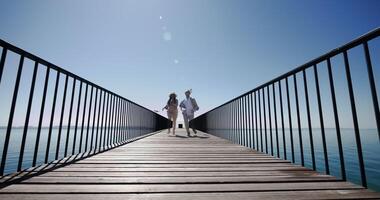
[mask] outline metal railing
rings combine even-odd
[[[366,68],[360,70],[366,70],[369,83],[372,103],[372,109],[375,119],[377,133],[380,139],[380,117],[378,99],[370,53],[369,42],[380,35],[380,27],[370,32],[301,66],[231,100],[199,116],[191,121],[191,126],[208,133],[225,138],[237,143],[280,158],[289,159],[294,163],[296,155],[300,157],[300,163],[305,166],[304,146],[308,146],[307,152],[311,154],[311,168],[315,171],[317,165],[315,152],[313,131],[311,115],[318,117],[318,127],[320,131],[323,156],[322,160],[325,173],[330,174],[331,163],[329,163],[328,152],[326,141],[326,132],[324,114],[324,107],[321,100],[320,78],[318,70],[326,70],[328,75],[328,83],[326,83],[332,108],[333,119],[335,126],[339,156],[339,166],[342,180],[346,180],[347,176],[342,139],[340,116],[338,111],[333,69],[331,59],[340,57],[343,61],[340,67],[345,75],[344,80],[348,89],[348,98],[351,114],[360,173],[361,184],[367,188],[367,180],[363,154],[357,110],[355,99],[361,98],[354,94],[348,51],[354,48],[363,48]],[[304,113],[300,113],[300,106],[299,89],[302,85],[305,109]],[[309,96],[310,90],[307,74],[312,74],[315,96]],[[311,98],[316,99],[317,113],[310,113],[310,102]],[[302,128],[301,121],[307,121],[307,125]],[[306,117],[302,118],[301,114],[306,113]],[[306,144],[304,138],[309,139]],[[308,135],[302,134],[308,131]],[[293,140],[298,137],[298,141]],[[296,123],[297,128],[293,127]]]
[[[124,143],[133,138],[166,128],[169,121],[165,118],[153,112],[146,108],[59,67],[39,57],[27,52],[0,39],[2,50],[0,65],[0,87],[3,76],[4,69],[6,65],[7,55],[11,52],[19,58],[13,93],[11,100],[9,113],[0,113],[4,119],[9,114],[7,126],[5,126],[5,135],[0,141],[4,139],[0,168],[0,176],[4,176],[11,136],[15,128],[13,123],[16,109],[20,94],[19,88],[22,77],[31,75],[23,72],[27,66],[23,66],[27,59],[34,63],[26,108],[21,113],[25,113],[21,140],[16,142],[20,145],[17,168],[20,172],[23,168],[27,136],[31,128],[30,123],[32,106],[38,107],[39,112],[38,116],[38,121],[33,150],[30,166],[51,162],[51,156],[55,160],[86,152],[90,155],[103,151]],[[35,98],[37,73],[42,73],[44,78],[42,96],[40,100]],[[45,115],[48,100],[52,100],[50,116]],[[54,86],[52,97],[47,94],[50,84]],[[4,94],[0,93],[2,106],[6,104]],[[46,132],[46,138],[42,137],[42,132]],[[42,126],[46,121],[49,126]],[[19,109],[24,109],[20,104]],[[59,106],[57,102],[63,102]],[[46,148],[41,151],[42,147]]]

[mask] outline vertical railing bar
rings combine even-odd
[[[21,78],[22,71],[23,69],[24,57],[22,54],[19,61],[19,65],[18,67],[16,81],[14,89],[13,94],[10,112],[9,115],[7,128],[5,138],[3,151],[0,168],[0,176],[3,176],[4,174],[6,161],[8,150],[11,133],[12,129],[14,114],[15,109],[17,100],[19,87]]]
[[[112,147],[113,143],[114,134],[113,133],[114,127],[115,111],[115,98],[116,98],[113,94],[112,96],[112,107],[111,122],[110,137],[109,146]]]
[[[74,100],[75,94],[76,80],[75,76],[73,79],[72,91],[70,103],[69,114],[67,129],[67,131],[65,145],[64,157],[68,156],[67,155],[67,152],[70,133],[71,126],[72,112]]]
[[[66,100],[67,90],[68,79],[68,75],[66,75],[64,87],[63,101],[62,102],[61,113],[59,127],[57,139],[56,152],[55,156],[55,160],[58,160],[59,154],[59,150],[61,141],[62,127],[64,115],[65,109]]]
[[[246,144],[245,146],[249,147],[249,138],[248,129],[249,131],[248,126],[248,115],[247,100],[248,96],[246,94],[244,97],[244,110],[245,108],[244,112],[245,114],[244,113],[245,117],[245,136]],[[224,115],[219,115],[220,117]]]
[[[231,107],[230,105],[231,109],[230,107],[231,113],[231,139],[233,143],[235,143],[234,130],[235,130],[234,121],[234,102],[231,102]],[[205,115],[205,117],[207,121],[207,117]]]
[[[88,86],[89,86],[86,82],[86,86],[84,98],[84,104],[82,118],[81,133],[80,137],[79,152],[77,153],[81,153],[82,151],[83,136],[84,130],[85,117],[86,111],[86,107],[88,95]]]
[[[118,104],[119,98],[117,97],[115,97],[115,107],[114,122],[113,135],[113,139],[112,141],[115,146],[116,146],[117,139],[117,135],[118,125],[117,126],[118,120],[118,108],[119,110]]]
[[[126,113],[125,108],[125,102],[122,98],[120,102],[121,106],[121,115],[120,120],[121,118],[120,125],[120,143],[123,144],[125,140],[125,111]],[[147,125],[149,126],[150,125],[150,121],[149,114],[151,113],[147,113],[147,116],[145,120]]]
[[[342,180],[346,181],[346,175],[344,159],[343,148],[341,136],[340,126],[338,113],[336,99],[335,93],[334,82],[332,73],[331,64],[330,58],[328,58],[327,61],[328,72],[330,87],[331,96],[332,100],[334,117],[335,124],[337,136],[338,147],[340,159],[340,164],[342,176]]]
[[[110,93],[107,92],[106,95],[107,93],[107,99],[106,110],[105,121],[104,134],[103,138],[104,136],[103,145],[103,150],[105,150],[107,146],[107,143],[109,135],[108,136],[109,131],[108,131],[109,129],[110,113],[109,109],[110,111]]]
[[[254,96],[255,100],[254,104],[255,108],[255,120],[256,136],[256,150],[259,151],[259,137],[258,133],[259,135],[258,127],[259,127],[258,123],[257,119],[258,121],[257,114],[257,92],[254,92]]]
[[[246,146],[245,128],[245,113],[244,100],[244,96],[240,99],[241,109],[241,129],[242,133],[241,138],[242,136],[242,142],[243,146]]]
[[[114,95],[110,94],[110,106],[109,110],[110,108],[109,117],[109,122],[108,122],[109,124],[107,138],[107,146],[110,146],[111,142],[111,133],[112,119],[113,111],[112,113],[113,109],[113,96]]]
[[[239,133],[238,118],[238,104],[239,106],[238,101],[237,99],[235,102],[235,118],[236,116],[235,120],[235,124],[236,122],[235,127],[235,139],[237,144],[239,144],[239,136],[238,132]]]
[[[19,156],[17,171],[21,171],[22,167],[24,153],[26,140],[28,130],[30,119],[30,114],[33,100],[35,85],[38,68],[38,62],[35,62],[32,78],[32,79],[29,96],[28,104],[25,121],[24,125],[22,138]]]
[[[231,109],[232,125],[232,129],[231,134],[233,135],[231,135],[233,143],[236,143],[235,136],[235,101],[232,101],[231,104]],[[205,117],[208,122],[208,117],[207,119],[208,112]]]
[[[131,118],[130,111],[130,103],[128,102],[126,102],[127,114],[127,125],[126,129],[127,127],[126,132],[127,130],[126,136],[127,138],[125,139],[129,140],[130,138],[130,124],[131,126],[130,122],[131,124],[130,119]],[[154,122],[157,123],[156,117],[157,119],[157,114],[155,114]],[[157,126],[157,124],[154,125],[156,126],[155,129]]]
[[[96,116],[97,112],[96,114],[98,99],[98,88],[94,88],[96,89],[95,94],[94,108],[93,113],[94,111],[93,115],[92,126],[91,135],[91,139],[89,151],[91,154],[91,152],[93,149],[94,135]]]
[[[119,143],[123,144],[124,138],[123,140],[124,134],[124,127],[123,129],[124,125],[124,103],[122,99],[120,101],[121,110],[120,114],[121,112],[120,117],[120,136]],[[149,124],[149,119],[147,116],[146,119],[145,118],[147,124]]]
[[[73,144],[72,151],[71,155],[74,155],[75,153],[76,142],[77,134],[78,124],[79,120],[80,108],[81,103],[82,89],[83,82],[81,81],[80,80],[79,90],[78,101],[76,115],[75,127],[74,131]]]
[[[297,119],[298,129],[299,137],[300,153],[301,161],[301,165],[304,166],[304,158],[303,145],[302,132],[301,127],[300,114],[299,103],[298,94],[297,83],[297,79],[296,74],[293,74],[294,85],[295,93],[296,109]]]
[[[266,108],[265,93],[265,88],[263,88],[261,89],[262,93],[263,107],[264,126],[265,140],[265,150],[268,155],[268,142],[267,127],[266,112]]]
[[[37,157],[38,153],[39,144],[41,132],[41,130],[43,118],[45,106],[46,96],[48,85],[49,76],[50,72],[50,68],[48,67],[47,67],[45,76],[45,80],[43,92],[41,105],[40,109],[40,113],[38,127],[36,137],[36,139],[34,153],[32,165],[33,167],[36,166]]]
[[[137,108],[140,110],[137,111],[138,117],[139,122],[138,120],[139,126],[139,135],[137,136],[141,136],[142,130],[141,115],[141,108]]]
[[[275,131],[276,137],[276,145],[277,157],[280,158],[280,152],[278,134],[278,129],[277,118],[276,97],[275,92],[276,94],[275,89],[275,81],[272,85],[273,104],[274,116]]]
[[[116,135],[115,140],[116,144],[119,143],[120,135],[120,109],[121,111],[120,102],[120,98],[118,98],[117,101],[117,113],[116,128]]]
[[[254,98],[253,93],[250,93],[251,99],[251,120],[252,128],[251,126],[252,132],[251,131],[252,137],[252,148],[255,149],[256,149],[255,143],[255,139],[254,134],[255,134],[254,129],[255,131],[254,118],[254,102],[253,104],[254,99],[252,98]]]
[[[121,118],[121,143],[123,144],[125,140],[125,102],[122,98],[121,100],[122,111]],[[148,125],[150,129],[150,114],[147,110],[146,112],[147,112],[146,120],[145,120],[147,124],[147,127]]]
[[[319,112],[320,126],[322,139],[322,143],[324,156],[324,162],[325,166],[326,174],[330,174],[329,164],[328,157],[327,147],[326,142],[326,137],[324,123],[322,107],[321,97],[319,85],[319,81],[317,67],[316,65],[313,66],[315,81],[317,97],[318,111]]]
[[[56,101],[58,90],[59,81],[60,73],[61,72],[57,71],[56,81],[55,86],[53,100],[51,115],[49,129],[47,143],[45,154],[45,158],[44,163],[46,164],[48,162],[50,147],[52,132],[55,111]]]
[[[238,114],[238,139],[240,146],[242,142],[241,141],[241,101],[239,100],[241,100],[239,97],[237,104],[238,102],[238,112],[237,110]]]
[[[89,104],[88,115],[87,121],[86,134],[85,144],[85,148],[84,152],[88,152],[87,151],[89,136],[90,124],[91,118],[92,102],[93,96],[93,92],[94,86],[91,85],[90,98]]]
[[[94,147],[94,153],[96,153],[98,145],[99,135],[99,127],[101,112],[102,104],[102,100],[105,101],[102,98],[103,91],[100,88],[99,91],[99,102],[98,111],[98,115],[96,130],[96,135]]]
[[[316,163],[315,159],[314,144],[313,139],[312,128],[310,112],[309,98],[308,93],[307,78],[306,74],[306,70],[304,68],[303,73],[304,87],[305,93],[305,97],[307,113],[308,127],[309,129],[310,145],[312,160],[312,164],[313,170],[316,170]]]
[[[349,92],[351,108],[355,133],[356,144],[357,148],[359,164],[360,171],[362,183],[363,187],[367,187],[367,182],[366,178],[364,162],[361,143],[360,133],[357,116],[356,107],[354,96],[354,94],[351,77],[350,68],[348,58],[347,51],[344,51],[343,54],[346,72],[346,75]]]
[[[267,87],[267,93],[268,105],[268,109],[269,125],[270,141],[271,153],[272,157],[274,155],[273,150],[273,142],[272,127],[271,113],[270,100],[270,95],[269,84]]]
[[[290,136],[291,142],[291,148],[292,162],[295,163],[294,149],[293,134],[292,126],[291,111],[290,101],[289,88],[288,77],[285,78],[286,88],[287,97],[288,109],[289,125]]]
[[[116,145],[118,141],[118,129],[119,113],[119,99],[120,98],[116,97],[115,108],[115,123],[114,134],[113,143]]]
[[[115,129],[116,127],[115,132],[114,144],[115,142],[117,145],[119,138],[119,130],[120,114],[120,98],[117,98],[116,103],[116,114]],[[140,112],[142,112],[141,110]]]
[[[261,97],[260,93],[261,94],[260,90],[258,90],[258,101],[259,115],[260,135],[260,146],[261,152],[264,152],[263,148],[263,144],[262,129],[262,125],[261,121],[262,123],[261,112]]]
[[[7,49],[4,47],[3,46],[2,53],[0,63],[0,83],[1,83],[3,71],[4,69],[7,52]]]
[[[232,141],[233,141],[232,138],[232,103],[229,103],[228,106],[228,116],[227,114],[228,118],[228,139]]]
[[[135,113],[135,105],[131,105],[131,113],[132,117],[131,120],[133,127],[132,126],[133,130],[132,133],[132,137],[130,138],[134,138],[136,133],[135,116],[136,118]],[[162,123],[162,119],[161,122]],[[162,124],[160,125],[162,126]]]
[[[248,131],[249,129],[248,133],[249,143],[249,148],[253,149],[252,138],[252,119],[251,106],[250,108],[251,102],[251,93],[249,94],[247,94],[247,114],[248,112],[247,116],[249,116],[248,121]]]
[[[105,105],[106,99],[106,95],[107,95],[106,91],[103,90],[103,98],[102,113],[101,126],[100,130],[99,141],[98,152],[101,151],[102,145],[103,142],[104,144],[104,140],[101,139],[104,139],[103,132],[105,121],[104,122],[105,109],[106,103]]]
[[[368,45],[368,42],[365,42],[363,45],[366,60],[368,76],[370,85],[372,98],[374,109],[375,116],[376,120],[377,130],[379,139],[380,141],[380,116],[379,105],[377,96],[377,92],[376,88],[375,81],[371,59],[370,53]]]
[[[242,109],[243,117],[243,124],[244,130],[243,128],[244,132],[244,146],[246,146],[247,148],[248,144],[247,146],[248,142],[247,137],[247,126],[246,119],[247,115],[246,110],[246,96],[243,96],[242,99],[242,107],[243,111]],[[220,116],[222,115],[217,115]]]
[[[240,101],[238,98],[236,101],[236,129],[237,127],[236,132],[237,145],[238,144],[240,145],[241,144],[240,139],[240,108],[239,110],[240,106]]]
[[[282,80],[278,81],[279,87],[279,93],[280,107],[281,123],[282,132],[283,138],[283,147],[284,155],[284,159],[287,160],[286,142],[285,129],[284,116],[283,112],[283,108],[282,93],[281,81]]]

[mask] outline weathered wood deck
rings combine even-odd
[[[176,137],[168,136],[165,131],[102,153],[24,180],[0,189],[0,199],[56,199],[164,199],[303,199],[351,199],[380,198],[380,194],[364,189],[360,186],[347,182],[338,181],[334,177],[317,173],[303,167],[294,165],[286,161],[269,156],[232,143],[226,140],[203,133],[198,133],[197,137],[188,138],[183,130],[179,130]]]

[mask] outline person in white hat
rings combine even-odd
[[[190,89],[185,92],[186,99],[181,102],[180,105],[181,110],[183,115],[185,127],[187,132],[187,134],[190,138],[189,124],[189,121],[193,119],[194,117],[194,112],[198,110],[199,110],[198,104],[194,98],[190,97],[192,90]],[[193,131],[195,134],[197,133],[195,129],[193,127]]]

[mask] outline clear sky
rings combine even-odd
[[[380,1],[376,0],[326,0],[322,1],[278,0],[152,0],[148,1],[140,0],[129,1],[125,0],[80,0],[51,1],[43,0],[0,0],[0,38],[37,55],[68,70],[115,92],[152,110],[162,110],[170,92],[176,92],[181,101],[184,97],[184,91],[192,88],[201,109],[198,115],[223,103],[247,91],[375,28],[380,26]]]

